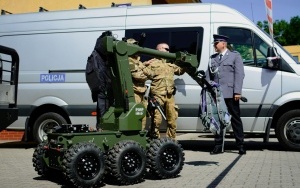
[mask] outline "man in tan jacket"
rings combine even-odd
[[[184,70],[176,65],[169,63],[164,59],[158,59],[154,58],[147,62],[148,66],[142,71],[147,75],[150,74],[149,77],[152,81],[151,86],[151,92],[156,100],[158,101],[161,106],[165,111],[165,113],[167,120],[167,129],[166,136],[171,138],[176,139],[176,131],[177,125],[176,120],[178,117],[178,108],[175,104],[174,93],[175,95],[176,90],[174,82],[174,75],[180,75],[184,74]],[[159,111],[155,108],[153,120],[154,132],[154,137],[160,138],[159,130],[162,120],[162,116]],[[157,50],[165,52],[169,52],[169,48],[168,44],[164,43],[159,43],[156,48]]]
[[[140,57],[137,55],[133,55],[135,56],[129,57],[129,63],[132,76],[133,85],[134,95],[136,103],[142,103],[147,109],[148,101],[144,99],[144,95],[146,90],[145,81],[149,79],[148,78],[145,73],[144,75],[143,68],[144,70],[145,66],[140,60]],[[138,44],[138,43],[135,39],[129,38],[131,39],[127,39],[127,43],[132,44]],[[146,126],[146,118],[145,116],[142,120],[142,130],[144,130]]]

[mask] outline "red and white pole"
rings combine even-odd
[[[266,11],[267,15],[268,24],[269,28],[269,32],[272,38],[273,43],[274,41],[273,29],[273,25],[272,10],[272,0],[264,0],[265,2]]]

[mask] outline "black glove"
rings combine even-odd
[[[196,72],[196,76],[201,78],[205,78],[206,77],[205,72],[206,71],[200,70]]]

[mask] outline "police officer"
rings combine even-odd
[[[209,68],[210,74],[210,79],[220,84],[221,90],[223,94],[227,108],[232,117],[231,118],[231,123],[235,138],[237,146],[241,155],[246,154],[246,151],[244,147],[244,142],[243,125],[240,116],[240,110],[239,101],[241,97],[243,81],[244,77],[244,71],[243,62],[241,57],[239,53],[235,51],[230,51],[227,46],[227,42],[229,38],[226,36],[213,34],[214,42],[214,46],[216,54],[212,55],[211,60],[211,64]],[[214,149],[209,153],[213,154],[217,154],[222,153],[223,133],[222,131],[221,134],[215,136],[215,145]]]
[[[143,72],[143,68],[144,70],[145,66],[140,60],[140,56],[136,55],[129,57],[129,63],[131,71],[133,84],[134,95],[136,103],[142,103],[146,109],[148,104],[147,100],[144,99],[144,95],[146,90],[145,81],[149,79],[148,78]],[[127,43],[132,44],[136,44],[137,46],[138,42],[135,39],[131,38],[129,39],[127,39]],[[142,130],[144,130],[146,126],[146,115],[142,120]]]
[[[175,92],[174,75],[181,75],[185,72],[183,69],[171,63],[167,63],[166,59],[157,59],[155,58],[148,61],[148,67],[144,70],[150,72],[150,79],[152,80],[151,85],[151,92],[156,100],[159,102],[160,106],[165,109],[165,113],[167,120],[167,129],[166,136],[175,139],[176,137],[176,131],[177,125],[176,120],[178,117],[178,111],[177,113],[178,108],[175,104],[174,96]],[[152,133],[154,137],[160,138],[160,134],[159,130],[162,120],[162,116],[159,111],[155,108],[154,115],[153,120],[152,120],[154,128],[154,133]],[[169,52],[169,45],[165,43],[161,43],[157,45],[156,49],[163,52]]]

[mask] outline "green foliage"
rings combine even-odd
[[[235,50],[239,52],[243,60],[249,60],[253,59],[253,54],[249,52],[249,49],[251,49],[251,46],[241,45],[236,45],[235,48]]]
[[[273,27],[274,37],[277,42],[284,46],[287,45],[299,45],[300,43],[300,17],[298,16],[294,16],[296,17],[292,17],[289,23],[284,20],[277,20],[273,23]],[[269,33],[269,30],[268,23],[265,19],[265,21],[259,21],[257,22],[257,26],[259,27],[268,33]]]
[[[300,43],[300,17],[298,16],[294,17],[290,20],[290,22],[289,27],[287,29],[284,33],[284,35],[288,43],[288,45],[299,45]]]

